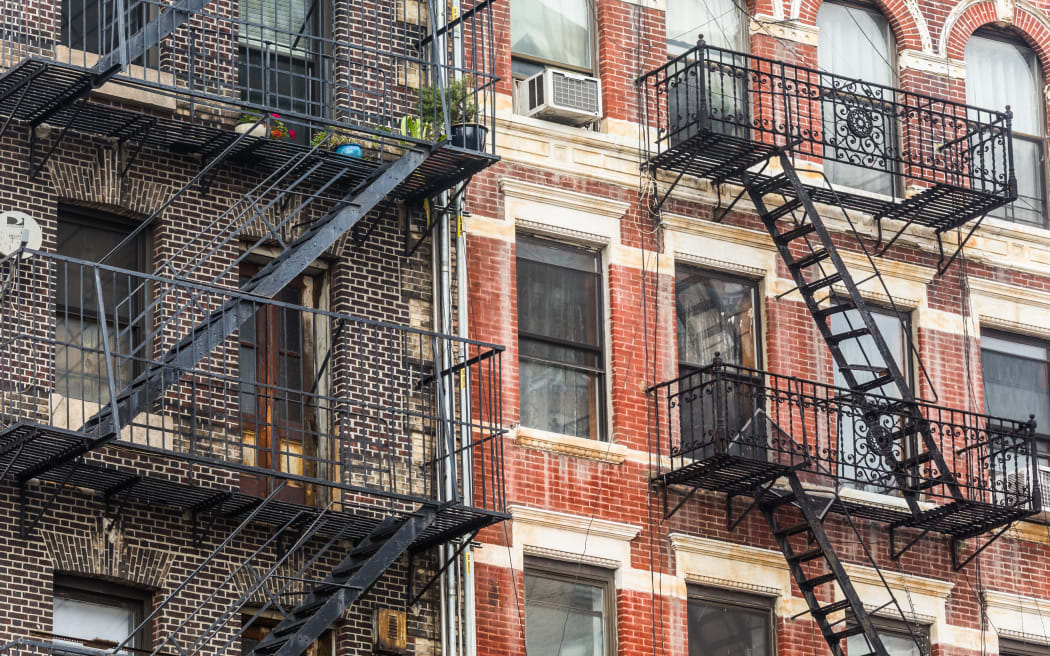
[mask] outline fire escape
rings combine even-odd
[[[888,655],[871,619],[884,614],[908,621],[856,526],[857,518],[887,524],[891,558],[896,560],[930,532],[949,536],[953,567],[960,569],[1017,521],[1042,509],[1034,459],[1034,423],[1027,418],[999,418],[947,407],[919,398],[880,329],[864,290],[876,292],[900,315],[875,263],[905,232],[921,230],[937,239],[940,274],[953,262],[986,213],[1015,200],[1009,111],[990,111],[707,45],[701,41],[696,47],[637,80],[655,140],[645,143],[645,169],[669,182],[653,206],[658,210],[684,175],[738,186],[742,191],[724,212],[745,195],[753,204],[831,355],[843,385],[834,386],[779,373],[754,370],[721,362],[652,387],[661,454],[669,464],[656,479],[669,518],[700,490],[725,493],[730,530],[756,508],[763,515],[832,654],[842,656],[847,639],[862,635],[867,648],[849,654]],[[852,542],[860,544],[891,599],[877,608],[863,603],[823,524],[831,514],[840,517]],[[834,188],[825,175],[805,165],[821,161],[852,165],[894,177],[912,192],[907,198],[877,196]],[[843,492],[851,486],[896,496],[901,503],[877,504]],[[865,237],[849,210],[872,215],[877,230]],[[925,375],[914,346],[905,343],[904,354]],[[963,541],[981,539],[963,559]],[[745,509],[733,517],[734,499],[744,499]],[[863,262],[863,275],[850,268],[847,261]],[[930,647],[913,632],[922,654]]]
[[[500,346],[306,305],[284,293],[318,259],[350,245],[360,249],[377,236],[384,213],[402,216],[401,250],[385,257],[411,257],[450,211],[471,176],[495,162],[491,134],[495,105],[490,5],[485,0],[453,12],[442,3],[423,2],[415,22],[397,15],[396,3],[303,2],[304,15],[291,14],[267,23],[216,0],[86,0],[65,3],[1,0],[0,21],[0,135],[27,134],[26,174],[35,180],[72,136],[107,139],[122,149],[121,177],[134,176],[136,161],[157,155],[197,165],[196,171],[135,232],[149,229],[171,208],[207,199],[224,207],[199,221],[196,234],[178,234],[150,273],[24,248],[3,258],[0,302],[0,480],[18,486],[22,536],[29,536],[65,489],[72,487],[98,491],[113,522],[134,502],[185,513],[199,548],[229,532],[140,626],[178,605],[182,609],[153,651],[189,655],[221,643],[225,652],[263,613],[278,611],[284,619],[251,651],[258,656],[300,655],[407,553],[409,604],[414,604],[479,530],[507,518],[502,480]],[[281,364],[268,373],[251,366],[259,334],[295,322],[282,336]],[[63,307],[91,308],[99,340],[74,339],[63,327]],[[217,566],[227,578],[208,597],[181,597]],[[240,176],[246,191],[221,196],[211,186],[224,170]],[[82,382],[76,392],[55,370],[77,361]],[[237,576],[250,581],[243,595],[214,599]],[[412,560],[437,552],[437,564],[419,574]],[[129,96],[152,99],[152,108],[125,101]],[[474,121],[473,131],[459,132],[453,123]],[[369,312],[371,298],[352,311]],[[357,152],[334,148],[352,141]]]

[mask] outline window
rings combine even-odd
[[[1046,656],[1048,649],[1048,645],[1003,637],[1001,634],[999,640],[999,652],[1000,656]]]
[[[116,13],[116,3],[96,0],[63,0],[62,7],[61,44],[72,49],[100,55],[109,54],[119,47],[119,34],[114,28],[119,22],[119,17]],[[127,3],[125,18],[127,25],[126,38],[137,32],[157,14],[156,4],[144,3]],[[134,64],[155,67],[158,61],[157,47],[148,50],[145,61],[141,57],[134,60]],[[74,54],[72,62],[90,65],[94,61],[85,58],[78,62]]]
[[[929,652],[929,639],[927,626],[913,624],[905,625],[904,621],[871,617],[872,621],[881,640],[889,656],[923,656]],[[848,654],[868,654],[871,650],[867,638],[862,634],[847,637],[846,645]]]
[[[240,3],[240,14],[238,84],[242,99],[277,112],[286,111],[313,117],[326,117],[328,108],[325,96],[327,42],[323,38],[328,14],[328,4],[320,0],[246,0]],[[305,144],[310,138],[308,126],[282,115],[281,121],[296,133],[292,141]]]
[[[896,115],[892,106],[877,100],[886,93],[862,85],[844,87],[839,83],[839,92],[834,99],[822,101],[822,123],[824,150],[824,170],[830,181],[836,184],[881,194],[895,195],[896,181],[892,172],[897,154]],[[818,10],[817,25],[819,29],[818,66],[823,71],[877,85],[896,86],[896,43],[888,21],[880,12],[867,6],[825,1]],[[873,122],[873,131],[866,144],[858,144],[846,117],[859,110],[867,112]],[[824,85],[833,86],[832,80],[823,80]]]
[[[737,51],[748,51],[746,24],[743,13],[737,4],[737,0],[709,0],[705,2],[698,2],[694,0],[668,0],[665,14],[668,54],[673,57],[681,54],[695,46],[701,33],[706,44]]]
[[[57,265],[55,391],[63,396],[102,404],[109,402],[108,379],[98,294],[93,268],[75,263],[59,261]],[[114,381],[118,390],[130,382],[138,369],[131,357],[143,358],[150,356],[144,344],[146,322],[142,314],[148,300],[148,289],[140,278],[107,270],[99,270]],[[121,217],[85,211],[77,208],[62,206],[59,212],[57,235],[57,254],[96,263],[133,231],[134,225]],[[141,272],[149,270],[151,240],[145,230],[106,261],[107,266]]]
[[[1031,415],[1035,416],[1037,436],[1037,461],[1045,505],[1050,505],[1049,491],[1046,487],[1050,479],[1050,409],[1050,345],[1039,340],[1017,337],[998,332],[984,331],[981,335],[981,359],[985,412],[993,416],[1024,421]],[[1024,470],[1024,464],[1018,464],[1018,470]],[[992,475],[997,470],[993,466]]]
[[[757,314],[758,305],[756,284],[750,281],[712,273],[686,265],[676,266],[676,314],[678,345],[679,373],[682,375],[711,364],[717,351],[724,362],[751,368],[759,368],[759,342],[756,328],[759,324]]]
[[[1018,189],[1018,200],[994,211],[991,216],[1044,227],[1046,214],[1044,161],[1045,155],[1045,128],[1043,78],[1035,52],[1007,31],[982,28],[968,40],[965,51],[967,102],[974,106],[1002,111],[1009,105],[1013,113],[1013,156]]]
[[[54,584],[53,618],[52,633],[56,641],[85,644],[97,648],[112,648],[124,641],[145,618],[150,608],[151,593],[97,580],[72,577],[56,576]],[[149,648],[150,630],[145,626],[127,646],[140,650]]]
[[[318,439],[328,431],[318,421],[321,411],[315,393],[316,361],[309,345],[318,343],[320,327],[300,309],[264,303],[257,312],[255,319],[242,325],[239,331],[239,363],[241,424],[246,448],[244,464],[301,475],[329,478],[315,469],[323,463],[318,458]],[[295,306],[315,307],[320,286],[314,277],[303,274],[276,295],[275,300]],[[311,485],[305,489],[298,483],[289,483],[290,496],[301,502],[314,493]],[[254,265],[244,264],[241,270],[241,285],[258,270]],[[263,481],[246,476],[241,487],[258,492],[252,485],[261,485]]]
[[[511,39],[514,75],[519,78],[528,77],[539,72],[548,65],[589,74],[593,73],[592,17],[589,0],[514,0],[511,4]]]
[[[888,492],[895,486],[892,476],[892,468],[883,456],[872,452],[866,439],[867,429],[848,412],[840,412],[838,429],[842,476],[850,487],[876,492]],[[870,307],[875,324],[885,341],[896,363],[906,377],[910,379],[910,326],[906,318],[898,317],[893,311]],[[841,342],[839,347],[848,365],[882,367],[886,364],[878,352],[871,334]],[[829,328],[833,334],[845,333],[864,326],[856,309],[832,315]],[[899,398],[900,392],[892,382],[867,393]],[[878,377],[881,372],[852,369],[852,373],[858,383],[863,383]],[[841,370],[836,366],[834,381],[835,386],[847,387],[846,379]],[[883,421],[891,421],[891,417],[883,415]],[[911,446],[905,444],[905,450],[911,450]],[[892,431],[893,426],[885,426]]]
[[[601,257],[598,252],[533,237],[519,236],[517,243],[517,286],[519,369],[521,422],[524,426],[580,437],[604,439],[605,379],[604,368]]]
[[[689,592],[687,618],[689,656],[772,656],[776,653],[773,618],[773,599],[734,591],[692,588]]]
[[[531,654],[542,654],[546,656],[610,656],[615,653],[615,596],[612,571],[577,563],[569,563],[527,557],[524,570],[526,651]]]

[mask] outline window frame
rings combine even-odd
[[[1046,197],[1050,189],[1050,162],[1047,157],[1050,152],[1050,133],[1047,129],[1047,114],[1045,98],[1041,96],[1036,104],[1040,111],[1039,122],[1043,130],[1042,135],[1019,132],[1012,127],[1011,137],[1027,142],[1036,144],[1039,148],[1041,174],[1038,178],[1043,196],[1042,201],[1042,220],[1040,224],[1016,219],[1012,213],[1001,217],[990,216],[1002,220],[1045,229],[1050,228],[1050,198]],[[997,41],[1036,52],[1035,50],[1018,32],[1011,28],[1000,28],[990,24],[980,25],[967,39],[975,37]],[[1048,84],[1047,72],[1043,70],[1037,56],[1036,60],[1040,67],[1040,79],[1034,80],[1036,91],[1045,90]],[[1000,209],[1010,210],[1012,203]],[[970,84],[973,78],[967,77],[965,83]]]
[[[754,315],[752,329],[754,343],[755,361],[754,369],[761,371],[764,363],[762,324],[762,299],[759,279],[751,278],[706,268],[686,262],[676,261],[675,266],[675,310],[676,328],[677,322],[679,297],[678,293],[679,275],[681,269],[691,269],[694,274],[701,274],[709,278],[725,282],[736,283],[749,288],[752,294],[752,310]],[[682,360],[679,338],[676,329],[676,363],[678,375],[682,376],[686,367],[692,373],[711,364],[691,363]]]
[[[979,336],[981,340],[986,336],[1003,341],[1037,347],[1044,350],[1046,357],[1043,361],[1047,366],[1047,389],[1050,389],[1050,341],[1033,336],[1010,332],[993,328],[986,328],[982,327]],[[1050,459],[1050,426],[1038,426],[1035,435],[1038,452],[1037,459],[1041,456]],[[982,354],[982,405],[983,403],[983,355],[984,347],[979,344],[979,349]],[[1015,357],[1031,359],[1014,353]],[[987,414],[995,414],[989,412],[987,407],[983,408]],[[1048,432],[1039,432],[1040,428]],[[1024,418],[1015,418],[1019,420]]]
[[[560,249],[585,253],[594,257],[596,262],[596,271],[592,273],[575,267],[552,264],[523,258],[516,248],[515,257],[515,289],[517,312],[522,311],[517,301],[518,262],[522,259],[545,266],[592,275],[596,278],[596,289],[598,295],[595,320],[598,345],[581,344],[521,331],[521,320],[517,321],[515,336],[519,363],[523,359],[542,364],[590,373],[596,377],[597,395],[595,406],[598,414],[595,420],[597,433],[583,438],[603,442],[609,441],[609,422],[610,410],[608,346],[606,318],[608,301],[606,283],[608,276],[604,249],[588,245],[570,242],[531,232],[517,232],[515,244],[522,240],[540,241],[543,245]],[[520,344],[522,339],[595,353],[599,367],[564,363],[531,356],[522,355]],[[522,405],[523,395],[519,384],[519,411]]]
[[[56,573],[53,578],[52,591],[52,599],[60,597],[115,607],[132,609],[136,627],[151,613],[154,593],[148,589],[119,584],[105,580],[81,576]],[[129,646],[133,651],[149,651],[152,647],[152,624],[145,627],[134,636]],[[54,619],[52,616],[52,636],[85,642],[92,639],[80,638],[54,633]]]
[[[522,75],[513,72],[513,64],[515,60],[547,69],[549,68],[566,71],[597,78],[599,74],[598,49],[598,35],[599,27],[597,17],[594,12],[595,4],[590,0],[582,0],[588,15],[587,49],[589,53],[590,67],[582,67],[530,55],[518,53],[513,50],[513,39],[511,44],[512,80],[515,90],[519,83],[531,76]],[[511,21],[508,14],[508,27]]]
[[[63,256],[90,262],[82,254],[76,255],[58,252],[57,234],[62,224],[73,224],[83,228],[108,231],[126,237],[142,224],[138,221],[105,211],[63,203],[58,206],[56,222],[56,241],[55,252]],[[131,379],[145,370],[147,360],[152,357],[152,346],[147,341],[154,311],[148,307],[140,307],[133,298],[129,310],[129,317],[134,319],[145,310],[146,314],[130,326],[132,351],[137,351],[130,359]],[[148,227],[136,235],[132,243],[134,248],[136,271],[144,275],[152,272],[154,242],[152,229]],[[57,292],[52,306],[56,329],[62,319],[78,318],[98,324],[99,320],[97,307],[79,308],[59,304]],[[74,373],[84,379],[90,374],[86,370],[76,373],[68,368],[68,363],[60,363],[57,352],[58,344],[54,355],[55,391],[59,390],[61,380],[64,384],[65,396],[72,398],[69,375]],[[136,295],[152,299],[153,285],[142,277],[143,288]],[[112,327],[113,316],[107,313],[107,323]],[[105,387],[106,381],[104,373],[98,381]],[[100,399],[78,399],[87,402],[92,402]],[[118,378],[116,382],[119,387],[123,382]],[[56,285],[61,284],[56,274]],[[115,360],[119,355],[113,354]]]
[[[690,584],[687,589],[686,636],[688,646],[690,643],[688,603],[694,600],[709,604],[752,611],[765,611],[767,615],[767,624],[769,653],[764,656],[775,656],[778,652],[776,622],[776,610],[775,606],[777,597],[772,595],[764,595],[746,591]]]
[[[527,623],[528,600],[524,592],[524,577],[531,576],[557,581],[583,584],[603,589],[603,621],[605,656],[615,656],[618,652],[616,605],[615,571],[587,563],[566,561],[526,554],[524,558],[523,573],[523,605]]]
[[[740,48],[729,48],[733,51],[749,54],[751,50],[749,20],[754,17],[748,16],[744,16],[741,11],[741,18],[739,27],[740,33],[737,35],[740,39]],[[665,49],[668,61],[672,60],[684,53],[675,54],[671,54],[669,46],[670,40],[665,27],[665,35],[664,41],[665,45]],[[664,13],[665,17],[665,26],[668,12],[667,9],[672,2],[679,1],[685,4],[691,4],[689,0],[666,0],[666,4]],[[739,11],[739,5],[736,4],[737,0],[729,0],[734,6],[734,11]],[[699,30],[703,30],[706,28],[699,26],[694,26]],[[714,21],[721,17],[721,15],[710,20]],[[710,41],[705,40],[710,46]]]
[[[892,618],[875,615],[868,616],[881,639],[882,635],[889,635],[911,639],[913,632],[926,642],[925,646],[930,647],[930,631],[931,627],[930,623],[916,621],[908,623],[898,618]],[[847,626],[854,627],[858,625],[852,620],[847,620]]]
[[[999,636],[999,652],[1000,656],[1045,656],[1048,651],[1048,645],[1034,642],[1030,642],[1015,638]]]

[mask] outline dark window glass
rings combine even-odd
[[[569,247],[553,242],[521,236],[517,242],[517,288],[521,418],[522,424],[529,427],[582,437],[603,439],[604,365],[602,330],[602,293],[600,256],[597,252]]]
[[[119,34],[115,28],[119,24],[118,5],[115,0],[63,0],[62,7],[61,44],[75,50],[80,50],[94,54],[108,54],[120,47]],[[141,29],[156,13],[156,6],[143,3],[126,3],[125,8],[125,21],[128,26],[125,36],[125,40]],[[136,65],[157,66],[157,48],[152,48],[144,58],[137,58],[132,63]],[[94,63],[93,59],[77,60],[76,56],[72,56],[71,63],[89,65]]]
[[[318,0],[247,0],[240,3],[240,18],[246,24],[239,34],[238,84],[242,99],[267,108],[278,115],[285,127],[295,131],[294,142],[304,144],[310,141],[309,127],[280,113],[289,112],[316,117],[326,117],[327,101],[325,97],[325,76],[326,42],[319,37],[323,34],[322,21],[327,13],[326,4]]]
[[[688,628],[689,656],[773,656],[771,612],[768,601],[756,598],[749,602],[734,595],[729,599],[720,599],[717,592],[712,592],[710,596],[698,597],[690,596],[688,603]]]
[[[151,355],[143,342],[146,322],[143,313],[149,299],[149,290],[140,277],[99,269],[99,284],[96,284],[94,267],[58,261],[56,275],[56,392],[64,396],[102,404],[109,402],[108,376],[103,339],[102,319],[104,314],[114,380],[118,389],[130,382],[139,368],[134,361]],[[60,212],[57,235],[58,254],[90,262],[97,262],[134,230],[134,225],[112,216],[89,214],[66,207]],[[148,232],[143,232],[108,259],[106,265],[132,271],[147,271],[151,247]],[[100,310],[98,287],[102,289]]]
[[[606,656],[612,653],[610,632],[614,615],[611,610],[611,573],[587,566],[563,564],[552,569],[525,568],[525,617],[526,647],[528,653],[552,656]]]
[[[753,282],[714,275],[696,268],[680,265],[676,268],[676,316],[680,373],[711,364],[717,351],[724,362],[751,368],[758,368],[758,341],[756,328],[757,288]]]
[[[885,458],[872,450],[866,437],[868,430],[859,417],[860,405],[855,408],[844,406],[839,415],[840,456],[843,461],[842,473],[846,484],[856,488],[877,492],[888,492],[893,485],[892,469]],[[872,316],[897,365],[907,378],[910,370],[907,354],[908,344],[908,325],[893,312],[872,308]],[[874,339],[869,335],[840,342],[840,349],[847,364],[863,367],[885,367],[885,361],[876,349]],[[857,310],[832,315],[829,326],[834,335],[860,328],[864,325]],[[852,373],[858,383],[863,383],[881,375],[882,371],[868,371],[852,368]],[[892,382],[868,393],[894,398],[900,398],[900,393]],[[834,381],[836,386],[848,387],[846,379],[841,370],[836,366]],[[886,428],[892,430],[892,417],[880,416]]]
[[[55,579],[54,590],[52,633],[56,642],[77,643],[100,649],[112,648],[124,641],[143,620],[149,607],[150,593],[97,580],[61,577]],[[137,649],[148,649],[149,631],[144,628],[127,646]]]

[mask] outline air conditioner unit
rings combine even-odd
[[[599,79],[554,69],[545,70],[523,81],[522,88],[525,95],[524,115],[571,125],[582,126],[601,118],[601,87]]]
[[[1001,501],[1009,505],[1013,505],[1032,495],[1031,477],[1029,472],[1024,471],[1007,475],[1002,493],[1003,497]],[[1040,466],[1038,473],[1038,483],[1042,496],[1043,510],[1050,510],[1050,473],[1050,469]]]

